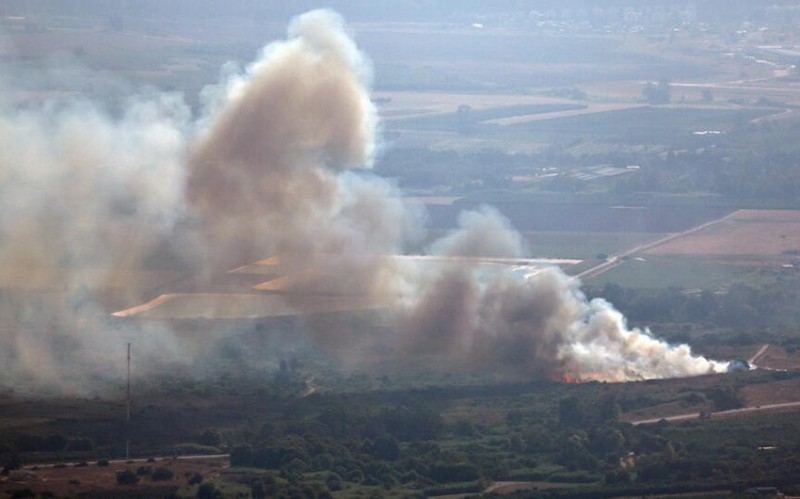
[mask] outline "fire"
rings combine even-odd
[[[569,384],[574,384],[582,382],[580,378],[574,375],[567,372],[565,372],[560,375],[553,375],[554,381]]]
[[[593,381],[607,381],[607,377],[601,372],[591,372],[579,374],[575,374],[568,372],[564,372],[559,375],[555,375],[551,378],[557,382],[568,384],[575,384]]]

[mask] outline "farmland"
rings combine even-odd
[[[774,263],[791,264],[796,253],[800,253],[800,215],[797,211],[741,210],[720,222],[685,237],[672,240],[665,244],[650,249],[645,253],[656,255],[693,255],[699,258],[740,261],[757,259],[764,263],[769,262]]]
[[[647,287],[647,283],[657,283],[661,286],[673,286],[698,289],[723,289],[735,282],[768,283],[777,276],[792,276],[795,272],[796,254],[800,245],[800,226],[795,211],[742,210],[733,213],[723,219],[704,228],[650,247],[638,254],[632,254],[626,262],[590,281],[592,285],[614,282],[634,287]]]

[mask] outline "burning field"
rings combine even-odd
[[[587,300],[577,280],[552,267],[529,269],[485,259],[522,259],[528,253],[521,237],[497,211],[488,206],[460,214],[458,227],[428,247],[426,256],[440,262],[433,267],[423,258],[396,258],[423,235],[426,217],[420,206],[405,204],[393,184],[368,172],[380,149],[377,114],[369,93],[371,66],[349,36],[341,18],[328,11],[313,11],[292,21],[286,40],[268,44],[255,62],[242,69],[227,68],[222,82],[203,91],[205,109],[194,117],[180,95],[148,92],[130,98],[123,113],[113,116],[86,98],[27,107],[3,105],[0,120],[0,174],[3,178],[1,268],[57,269],[62,274],[59,306],[43,307],[22,300],[0,337],[0,363],[7,368],[2,384],[87,390],[88,383],[119,378],[112,363],[122,357],[126,342],[134,342],[142,367],[155,370],[179,363],[202,374],[196,348],[187,348],[167,322],[114,320],[97,295],[124,272],[147,268],[157,247],[179,248],[180,264],[195,290],[209,290],[194,301],[209,309],[202,314],[243,315],[266,306],[312,318],[332,296],[354,297],[366,307],[380,308],[384,325],[371,336],[351,335],[345,320],[332,331],[327,323],[321,350],[335,338],[360,338],[347,348],[347,361],[359,362],[380,342],[397,358],[430,356],[443,365],[468,366],[513,378],[545,377],[618,381],[697,375],[725,371],[727,364],[694,355],[687,345],[671,345],[642,330],[628,328],[624,317],[603,299]],[[239,272],[268,255],[281,255],[281,275],[303,278],[277,282],[262,274],[246,296],[219,298],[231,290],[214,290],[219,274]],[[129,305],[147,303],[165,293],[179,292],[183,282],[171,289],[131,288],[123,301]],[[169,294],[140,313],[179,308],[186,298]],[[308,320],[311,342],[323,337]],[[259,293],[281,293],[280,303]],[[8,284],[4,293],[13,295],[16,287]]]

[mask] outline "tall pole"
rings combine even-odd
[[[125,431],[126,435],[125,458],[127,462],[129,458],[130,430],[130,407],[131,401],[130,378],[131,347],[131,343],[127,343],[127,379],[126,400],[127,398],[126,407],[126,424]]]

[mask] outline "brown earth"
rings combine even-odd
[[[742,393],[749,406],[757,407],[764,405],[785,403],[798,401],[800,398],[800,378],[791,378],[770,383],[749,385],[742,388]]]

